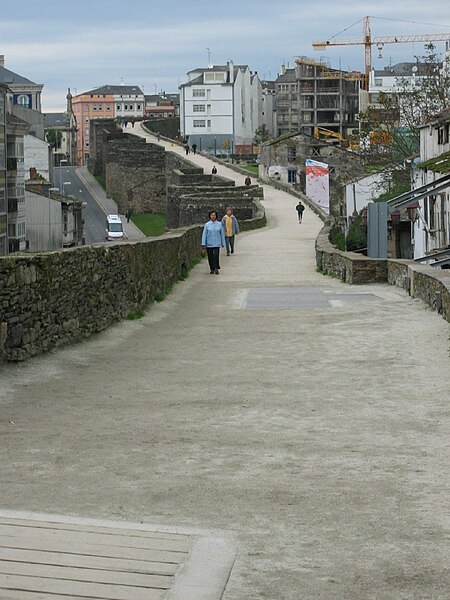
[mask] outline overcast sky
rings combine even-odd
[[[436,33],[450,33],[449,0],[370,0],[362,3],[351,0],[225,0],[75,0],[0,0],[2,7],[0,25],[0,54],[5,54],[5,67],[38,83],[44,84],[43,101],[44,111],[63,110],[68,86],[76,94],[104,84],[139,84],[147,95],[156,91],[176,92],[179,85],[186,80],[186,71],[208,65],[208,49],[212,64],[222,64],[231,59],[237,64],[246,64],[262,78],[275,79],[282,63],[294,64],[295,56],[326,57],[333,67],[363,70],[364,55],[362,46],[328,48],[326,53],[315,53],[311,46],[312,39],[328,39],[337,34],[342,38],[362,38],[362,22],[356,23],[366,15],[373,15],[372,32],[373,36]],[[380,61],[377,49],[373,49],[373,65],[378,68],[424,54],[424,43],[386,45]],[[438,49],[443,50],[445,44],[437,43]]]

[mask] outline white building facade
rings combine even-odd
[[[141,89],[137,86],[110,86],[114,101],[114,117],[122,117],[125,119],[143,119],[145,110],[145,98]]]
[[[450,109],[446,109],[431,122],[421,127],[420,134],[420,159],[414,180],[414,189],[438,180],[450,173]],[[419,217],[414,223],[414,258],[419,258],[433,251],[444,249],[450,246],[450,186],[433,195],[419,201]]]
[[[262,101],[261,83],[256,73],[252,74],[247,65],[235,65],[230,61],[226,66],[212,66],[206,69],[196,69],[188,73],[188,82],[180,86],[180,133],[182,138],[187,139],[190,145],[196,144],[198,148],[216,154],[243,153],[252,153],[253,141],[256,129],[261,125]]]

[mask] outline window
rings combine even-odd
[[[137,106],[137,110],[140,110],[141,109],[141,105],[139,103]]]
[[[193,112],[201,112],[201,113],[205,112],[205,105],[201,105],[195,104],[193,106]]]
[[[89,117],[85,117],[85,123],[89,123]]]
[[[110,105],[106,105],[106,110],[109,111],[111,110],[111,106]]]
[[[223,72],[209,72],[204,74],[204,81],[207,82],[214,82],[212,81],[224,82],[225,80],[225,73]]]
[[[124,110],[128,110],[128,105],[124,105]]]
[[[297,180],[297,171],[293,169],[289,169],[288,172],[288,183],[295,184],[296,184]]]
[[[447,144],[449,141],[449,124],[446,124],[438,129],[438,144]]]
[[[195,120],[194,118],[193,123],[193,127],[196,128],[204,128],[205,126],[205,120]]]
[[[380,87],[382,86],[383,82],[384,81],[380,78],[375,78],[375,86]]]
[[[203,89],[193,89],[192,92],[193,97],[205,97],[205,90]]]
[[[93,106],[93,110],[96,111],[97,111],[97,106],[95,103]]]
[[[24,237],[25,235],[25,222],[19,222],[17,225],[17,236],[20,237]]]
[[[291,84],[291,90],[292,92],[297,91],[297,84]]]
[[[117,110],[120,111],[121,110],[121,106],[119,103],[117,106]]]
[[[288,161],[291,162],[295,161],[297,155],[297,151],[296,147],[288,147]]]
[[[89,104],[86,104],[85,106],[85,110],[88,111],[89,111]]]

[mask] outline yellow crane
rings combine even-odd
[[[363,18],[364,24],[364,32],[363,39],[339,39],[335,37],[328,40],[316,40],[312,42],[313,50],[322,51],[331,46],[364,45],[365,59],[365,68],[364,89],[368,90],[370,73],[372,66],[372,46],[377,45],[380,52],[384,44],[399,43],[431,42],[440,41],[446,41],[450,40],[450,33],[440,34],[424,34],[412,35],[382,36],[372,37],[371,33],[370,18],[371,17],[367,16]]]

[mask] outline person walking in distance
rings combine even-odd
[[[222,220],[222,223],[224,231],[226,247],[227,252],[227,256],[234,253],[235,235],[239,234],[239,227],[238,222],[236,218],[233,214],[231,208],[227,208],[226,213]]]
[[[185,151],[185,154],[188,155],[189,155],[190,149],[189,145],[187,142],[184,147]]]
[[[156,137],[158,142],[160,142],[161,137],[159,132],[157,132]]]
[[[130,222],[131,214],[131,210],[128,208],[125,214],[126,220],[128,224]]]
[[[209,212],[209,221],[204,226],[201,244],[202,248],[206,248],[210,270],[210,274],[214,274],[218,275],[220,267],[219,261],[220,249],[225,246],[225,238],[222,223],[217,221],[217,212],[213,210]]]
[[[299,202],[296,207],[296,208],[298,215],[298,220],[299,224],[302,223],[302,219],[303,213],[305,209],[304,205],[303,205],[300,200]]]
[[[251,180],[250,176],[247,176],[245,179],[245,186],[247,187],[251,186]]]
[[[217,173],[217,169],[215,165],[214,165],[211,172],[212,172],[212,175],[216,175]]]
[[[194,155],[196,154],[197,146],[195,143],[193,144],[192,145],[192,150]]]

